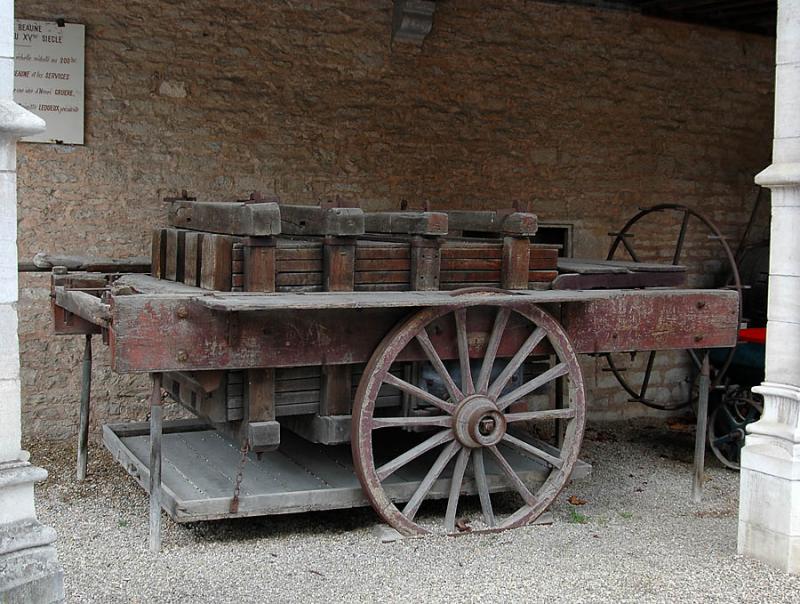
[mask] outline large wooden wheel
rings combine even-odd
[[[424,309],[396,326],[376,349],[359,384],[353,410],[353,454],[356,471],[365,492],[378,514],[404,535],[438,532],[454,533],[460,498],[467,494],[478,494],[484,525],[473,530],[499,530],[520,526],[536,518],[548,507],[567,482],[578,457],[585,421],[585,394],[580,366],[566,335],[556,320],[542,309],[528,304],[471,304],[468,295],[455,299],[453,307]],[[447,394],[440,398],[397,376],[391,367],[399,360],[425,356],[446,387]],[[403,505],[397,505],[385,488],[396,471],[421,459],[430,459],[427,472]],[[436,482],[450,474],[445,519],[438,527],[415,522],[418,510]],[[519,401],[558,380],[566,381],[563,391],[570,393],[565,408],[536,411],[520,410]],[[560,450],[531,443],[529,438],[513,430],[524,422],[539,422],[560,420],[564,440]],[[407,444],[400,454],[376,466],[373,445],[390,435],[391,430],[424,431],[420,442]],[[376,413],[376,397],[387,385],[423,403],[424,410],[403,414],[392,408],[390,417]],[[517,386],[509,385],[533,352],[553,355],[556,360],[549,369]],[[541,463],[547,476],[534,487],[526,483],[507,458],[520,454]],[[491,498],[499,490],[514,490],[521,498],[514,511],[496,515]],[[489,465],[505,484],[492,486],[487,479]],[[448,359],[454,360],[448,370]]]

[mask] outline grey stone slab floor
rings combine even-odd
[[[800,602],[800,580],[736,555],[738,475],[709,460],[705,500],[700,506],[690,503],[692,435],[668,429],[665,421],[647,421],[590,425],[582,455],[595,466],[591,479],[568,486],[553,507],[555,522],[549,526],[533,526],[497,534],[423,538],[382,543],[374,530],[378,520],[370,509],[179,525],[166,521],[163,553],[154,557],[147,549],[147,508],[145,495],[99,444],[90,450],[89,479],[82,485],[74,480],[74,449],[71,443],[29,443],[33,462],[50,470],[50,479],[36,492],[40,519],[58,530],[58,546],[69,602],[476,602]],[[422,509],[425,515],[444,514],[444,504],[432,503]],[[566,501],[572,495],[587,502],[576,507]]]

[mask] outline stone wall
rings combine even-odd
[[[19,247],[22,260],[40,251],[126,256],[146,253],[150,226],[165,222],[164,197],[186,189],[201,199],[237,199],[256,189],[298,204],[336,197],[359,200],[365,209],[397,209],[401,200],[430,201],[434,209],[507,207],[514,201],[530,201],[542,221],[573,224],[575,256],[604,257],[609,233],[641,206],[665,202],[684,203],[708,213],[734,241],[739,238],[753,201],[752,176],[769,163],[772,113],[773,39],[647,18],[628,13],[522,0],[462,0],[438,3],[432,32],[421,49],[390,47],[391,4],[390,0],[333,0],[262,2],[183,0],[93,1],[17,0],[18,18],[51,19],[58,17],[86,24],[86,145],[78,146],[21,144],[19,150]],[[21,343],[25,430],[30,434],[66,438],[76,431],[81,339],[51,336],[46,274],[23,274],[20,280]],[[94,384],[94,428],[104,421],[143,417],[146,387],[141,379],[111,374],[105,349],[98,347]],[[594,415],[615,416],[643,412],[644,406],[632,405],[596,360],[585,362]],[[717,266],[715,243],[700,234],[690,237],[688,251],[698,272]],[[683,386],[682,373],[664,362],[653,377],[662,397]]]

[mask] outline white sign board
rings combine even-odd
[[[46,21],[15,20],[15,59],[14,100],[20,105],[43,118],[48,126],[43,133],[21,139],[26,142],[84,144],[84,47],[85,25],[66,23],[62,25]]]

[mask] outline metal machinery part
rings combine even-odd
[[[486,530],[500,530],[520,526],[536,518],[547,508],[567,482],[578,457],[585,421],[585,396],[581,368],[565,332],[555,319],[537,306],[504,302],[469,308],[464,304],[422,310],[395,327],[375,350],[359,385],[354,404],[352,445],[355,469],[364,490],[379,515],[404,535],[438,532],[454,533],[460,498],[470,481],[478,494]],[[419,346],[448,388],[447,398],[439,398],[389,373],[391,366],[407,348]],[[412,497],[401,510],[388,495],[384,487],[394,472],[426,453],[438,448],[440,452]],[[376,467],[373,456],[373,444],[389,428],[425,427],[431,435],[388,462]],[[457,459],[451,477],[444,526],[438,529],[418,523],[415,519],[425,497],[453,458]],[[383,417],[376,412],[375,401],[385,383],[436,408],[434,415]],[[496,516],[486,478],[485,464],[498,465],[522,500],[514,513]],[[560,379],[568,380],[569,401],[565,408],[536,411],[520,410],[516,404],[536,390]],[[507,446],[544,463],[551,469],[542,485],[533,493],[504,457],[503,451]],[[516,424],[558,419],[564,424],[563,444],[559,450],[549,449],[512,430]],[[454,329],[462,383],[455,383],[431,341],[429,333],[437,333],[447,323]],[[505,394],[507,384],[532,352],[545,348],[555,355],[557,362],[548,370]],[[528,335],[498,376],[492,380],[492,370],[510,319]],[[478,375],[471,374],[468,342],[486,335],[487,326],[490,330]],[[489,324],[473,320],[480,315],[489,319]],[[469,464],[472,480],[466,477]]]
[[[722,249],[726,266],[723,273],[727,279],[720,287],[733,288],[738,292],[741,301],[742,285],[734,254],[718,227],[704,215],[686,206],[677,204],[661,204],[642,209],[627,222],[615,236],[606,259],[613,260],[618,251],[625,250],[632,261],[637,262],[645,261],[636,251],[630,239],[633,235],[631,228],[644,218],[654,213],[673,213],[680,218],[680,226],[670,264],[680,265],[688,228],[691,222],[698,222],[709,231],[709,237],[715,239]],[[632,400],[658,410],[674,410],[682,408],[692,403],[695,398],[691,395],[685,400],[663,404],[647,398],[647,393],[657,351],[647,351],[647,359],[641,384],[637,387],[622,374],[624,370],[616,364],[610,353],[604,354],[608,367],[619,383],[631,397]],[[724,360],[715,370],[711,383],[712,390],[720,385],[735,355],[735,348],[731,348]],[[703,351],[687,350],[695,368],[699,373]],[[631,357],[643,351],[631,351]],[[741,323],[741,302],[739,316]]]
[[[709,418],[707,435],[710,448],[719,461],[725,466],[738,471],[740,467],[740,452],[744,443],[746,426],[759,418],[763,409],[763,404],[759,396],[750,394],[749,390],[735,386],[731,386],[723,391],[720,399],[714,406]]]

